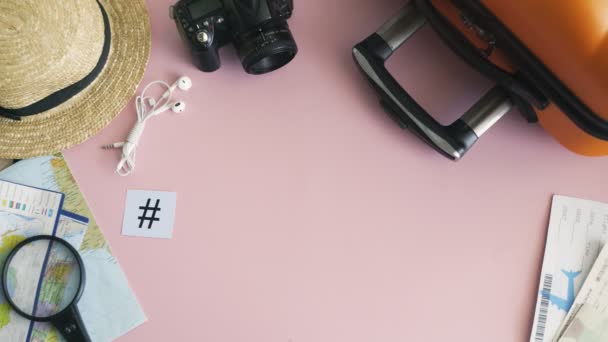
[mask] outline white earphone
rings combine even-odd
[[[192,82],[190,78],[186,76],[181,76],[176,82],[169,86],[168,87],[167,91],[165,91],[161,97],[159,101],[159,102],[167,98],[172,96],[172,94],[175,90],[177,88],[183,91],[188,91],[192,86]],[[159,83],[161,82],[163,81],[159,81]]]
[[[186,106],[185,102],[180,101],[176,101],[172,106],[171,110],[175,113],[182,113],[185,111],[186,107]]]
[[[104,149],[111,149],[122,148],[122,157],[116,169],[117,173],[122,176],[130,175],[135,170],[135,161],[136,149],[143,133],[147,121],[151,118],[161,114],[170,109],[174,113],[183,113],[187,107],[184,101],[178,101],[172,102],[173,92],[177,89],[188,91],[192,86],[192,82],[190,78],[186,76],[182,76],[176,82],[171,85],[163,81],[155,81],[147,85],[139,96],[137,96],[135,101],[137,116],[137,120],[126,141],[103,146]],[[167,89],[158,100],[150,96],[146,96],[146,92],[154,85],[159,85]]]
[[[192,86],[192,82],[190,78],[186,76],[182,76],[172,85],[170,89],[173,91],[177,87],[182,90],[184,91],[188,91]]]
[[[182,101],[178,101],[171,103],[170,100],[172,98],[173,92],[177,89],[184,91],[188,91],[192,86],[192,82],[190,78],[186,76],[181,76],[176,82],[171,85],[169,85],[163,81],[156,81],[151,83],[145,88],[140,97],[148,101],[148,104],[152,107],[153,111],[158,110],[161,112],[171,109],[175,113],[181,113],[185,111],[185,103]],[[145,94],[148,89],[155,84],[159,84],[166,87],[167,89],[162,95],[160,99],[156,100],[151,97],[145,97]],[[165,100],[168,100],[161,107],[155,108],[157,103],[161,103]]]

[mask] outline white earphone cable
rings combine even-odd
[[[136,151],[140,140],[143,134],[147,121],[154,117],[159,115],[173,107],[171,103],[174,87],[163,81],[156,81],[147,85],[142,92],[141,95],[136,97],[135,104],[137,115],[137,120],[133,128],[125,141],[103,146],[104,149],[111,149],[122,148],[122,157],[116,168],[116,173],[122,176],[127,176],[133,173],[135,168]],[[153,97],[146,96],[146,92],[154,85],[159,85],[167,89],[159,101],[155,101]]]

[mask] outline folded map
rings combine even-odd
[[[0,173],[0,179],[44,189],[48,189],[65,194],[63,208],[77,215],[68,215],[73,218],[80,216],[88,218],[89,222],[84,236],[76,234],[78,225],[74,222],[70,223],[71,227],[66,227],[66,240],[80,245],[79,251],[85,264],[87,280],[86,287],[78,306],[93,342],[106,342],[114,340],[145,322],[146,318],[118,262],[114,257],[106,240],[84,198],[67,164],[62,155],[57,155],[24,160],[20,161]],[[0,304],[0,341],[23,342],[55,342],[62,341],[57,333],[47,325],[40,323],[35,324],[30,340],[16,338],[14,332],[21,318],[7,309],[3,320],[1,302]]]

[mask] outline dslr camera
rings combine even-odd
[[[291,61],[297,53],[297,46],[287,23],[293,12],[293,0],[179,0],[171,9],[171,16],[175,21],[179,32],[183,40],[191,49],[195,65],[201,70],[207,72],[216,71],[220,66],[219,48],[232,42],[235,47],[244,68],[249,74],[262,74],[270,72],[282,67]]]

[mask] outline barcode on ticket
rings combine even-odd
[[[541,294],[541,298],[536,330],[535,335],[535,342],[544,342],[545,332],[547,321],[548,313],[550,302],[549,298],[552,289],[553,279],[553,274],[545,274],[544,277]]]

